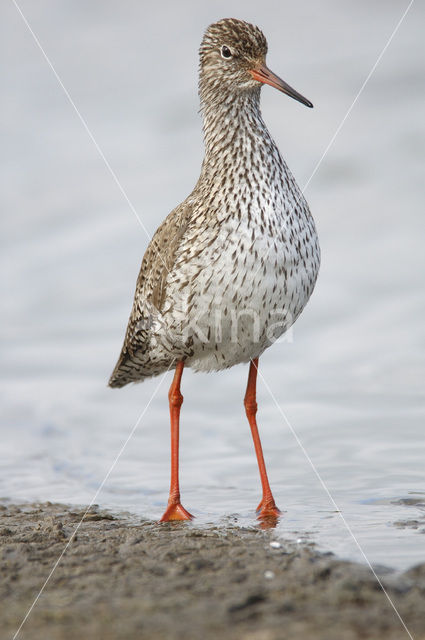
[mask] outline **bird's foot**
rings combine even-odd
[[[179,501],[175,503],[169,504],[163,515],[160,520],[160,522],[173,521],[178,521],[191,520],[195,517],[189,513],[182,505]]]
[[[258,515],[258,519],[271,518],[277,518],[281,515],[281,511],[279,509],[276,505],[274,500],[272,496],[265,498],[263,497],[256,510]]]

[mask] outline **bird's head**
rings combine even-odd
[[[217,100],[225,92],[234,94],[257,89],[263,84],[269,84],[309,107],[314,105],[268,69],[265,61],[268,48],[266,38],[259,28],[249,23],[229,17],[212,24],[206,30],[200,49],[200,85],[201,97],[207,97]]]

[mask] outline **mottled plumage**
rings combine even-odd
[[[218,370],[255,359],[297,319],[312,293],[319,268],[320,252],[314,223],[308,205],[268,131],[260,113],[260,92],[265,72],[266,39],[257,27],[235,19],[224,19],[207,28],[200,50],[200,74],[199,89],[204,126],[205,156],[198,182],[189,197],[171,212],[156,232],[145,253],[137,282],[134,301],[121,354],[109,382],[113,388],[156,375],[174,366],[179,361],[196,370]],[[282,82],[273,85],[306,104],[312,105]]]

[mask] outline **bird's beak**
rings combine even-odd
[[[308,100],[296,91],[288,84],[281,79],[270,70],[268,68],[265,64],[262,64],[254,69],[250,69],[249,72],[254,79],[262,83],[267,84],[279,90],[310,108],[314,105]]]

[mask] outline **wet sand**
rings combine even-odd
[[[301,546],[278,541],[272,530],[241,528],[228,523],[220,527],[200,527],[195,524],[159,524],[92,508],[82,523],[18,637],[31,640],[110,639],[218,639],[275,640],[279,639],[352,640],[359,638],[394,640],[409,637],[369,568],[338,559],[331,554],[318,553],[312,546]],[[58,503],[13,505],[6,502],[0,506],[1,580],[0,586],[1,618],[0,638],[12,638],[33,601],[81,519],[84,512]],[[425,639],[425,563],[401,574],[382,567],[378,574],[415,640]]]

